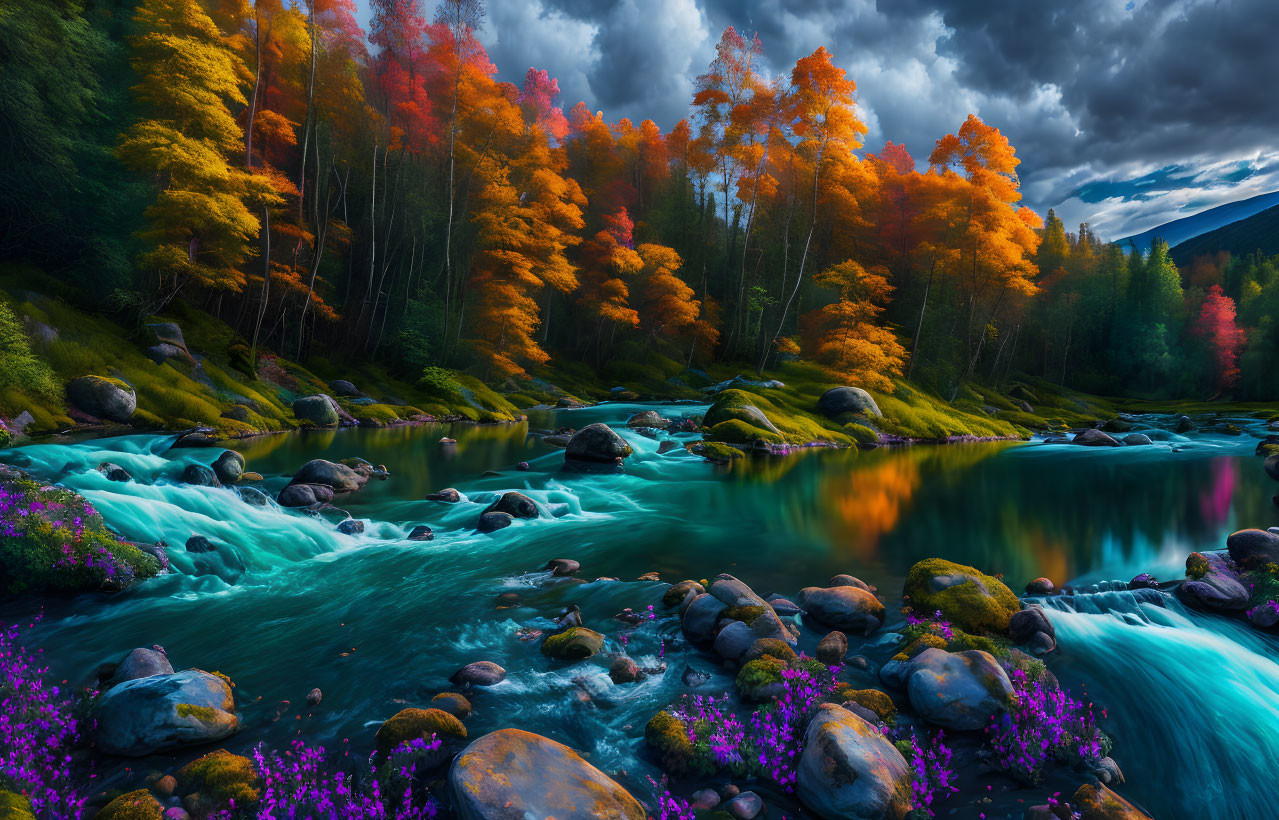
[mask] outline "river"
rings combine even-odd
[[[684,664],[717,674],[711,686],[732,683],[703,653],[682,643],[677,623],[659,605],[664,583],[635,580],[652,571],[668,582],[732,572],[762,593],[790,594],[843,572],[879,586],[889,606],[891,631],[902,579],[914,561],[937,555],[1002,575],[1015,591],[1042,574],[1062,584],[1089,585],[1146,572],[1179,579],[1189,551],[1221,548],[1232,529],[1274,524],[1273,485],[1252,452],[1265,427],[1254,419],[1234,419],[1245,434],[1229,435],[1223,418],[1186,437],[1174,434],[1166,417],[1137,420],[1158,441],[1150,447],[1096,449],[1038,442],[811,451],[713,466],[679,448],[659,454],[660,440],[624,428],[631,413],[653,407],[669,417],[702,414],[706,405],[617,404],[533,413],[527,425],[398,427],[263,437],[236,444],[272,496],[307,459],[358,456],[388,466],[391,477],[337,503],[368,526],[358,537],[336,532],[335,519],[245,504],[233,490],[186,486],[177,481],[187,463],[211,461],[220,450],[168,449],[172,436],[131,436],[0,450],[0,459],[81,492],[129,539],[168,542],[176,572],[117,595],[48,599],[34,637],[56,677],[86,685],[97,667],[137,646],[163,645],[176,666],[222,671],[235,681],[243,728],[226,746],[241,752],[262,741],[282,745],[294,736],[367,754],[380,721],[447,688],[449,675],[471,660],[495,660],[511,673],[505,682],[476,696],[471,735],[514,724],[572,745],[641,795],[644,776],[657,773],[641,754],[644,722],[681,693]],[[1118,740],[1113,754],[1129,779],[1122,792],[1160,817],[1237,818],[1270,815],[1268,788],[1279,763],[1279,643],[1238,623],[1187,611],[1169,596],[1160,607],[1121,591],[1099,591],[1052,610],[1061,650],[1048,661],[1055,674],[1108,710],[1103,726]],[[550,619],[569,603],[645,667],[667,662],[670,672],[635,685],[612,686],[605,660],[555,668],[521,632],[554,628]],[[636,450],[621,474],[564,474],[562,452],[527,434],[533,428],[577,427],[600,420],[618,428]],[[181,545],[194,533],[234,547],[247,568],[232,584],[214,575],[197,576]],[[472,529],[484,505],[505,490],[519,490],[539,502],[543,515],[488,536]],[[577,559],[585,582],[551,581],[539,568],[557,556]],[[660,616],[633,629],[611,618],[626,606],[644,611],[652,603]],[[0,604],[0,621],[30,617],[35,604],[26,599]],[[123,465],[137,480],[114,484],[94,468],[104,460]],[[423,500],[425,493],[452,486],[466,498],[455,506]],[[432,542],[406,540],[418,523],[435,529]],[[807,629],[800,645],[811,653],[823,630]],[[172,760],[135,763],[135,771],[171,767]],[[319,708],[304,703],[314,686],[324,691]],[[106,769],[107,783],[126,774]]]

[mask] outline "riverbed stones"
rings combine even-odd
[[[762,815],[765,810],[765,804],[762,798],[753,791],[743,791],[724,804],[724,810],[737,820],[751,820]]]
[[[1089,429],[1077,433],[1070,443],[1077,445],[1096,447],[1102,446],[1109,447],[1117,447],[1121,444],[1110,435],[1098,429]]]
[[[828,627],[858,634],[869,635],[883,624],[885,616],[885,607],[872,593],[860,587],[852,586],[808,587],[801,590],[798,603],[810,617]]]
[[[507,674],[504,668],[491,661],[477,661],[466,665],[453,674],[450,678],[450,682],[459,687],[476,686],[493,686],[505,680]]]
[[[132,419],[137,407],[136,393],[132,387],[117,379],[88,375],[71,380],[68,384],[66,390],[68,400],[80,411],[90,416],[107,421],[126,423]]]
[[[623,438],[604,423],[594,423],[585,427],[573,434],[566,447],[565,457],[572,460],[595,463],[614,463],[631,455],[633,451]]]
[[[405,708],[383,723],[376,733],[376,752],[381,757],[385,757],[404,743],[419,740],[429,742],[433,736],[442,742],[440,747],[417,759],[425,769],[429,769],[439,765],[449,758],[456,742],[467,739],[467,731],[461,720],[440,708]]]
[[[883,416],[874,399],[868,392],[861,388],[849,386],[842,386],[829,389],[820,397],[817,403],[817,410],[827,416],[833,418],[850,413],[877,417]]]
[[[627,426],[631,428],[642,428],[665,429],[669,426],[669,421],[653,410],[645,410],[634,414],[627,420]]]
[[[537,505],[531,498],[519,492],[511,491],[503,494],[486,508],[485,512],[501,512],[509,514],[514,518],[534,519],[540,516]]]
[[[1248,607],[1250,597],[1247,589],[1241,582],[1237,573],[1220,554],[1212,553],[1192,553],[1187,559],[1187,580],[1177,587],[1176,592],[1179,599],[1193,608],[1210,611],[1242,611]]]
[[[1231,559],[1241,566],[1245,568],[1272,562],[1279,562],[1279,534],[1267,530],[1253,529],[1245,529],[1232,533],[1227,539],[1227,548]]]
[[[1020,601],[1003,582],[974,568],[937,558],[931,558],[917,563],[909,570],[902,593],[915,612],[928,613],[938,611],[954,625],[971,634],[995,633],[1002,634],[1006,632],[1011,615],[1021,609]]]
[[[218,480],[225,484],[235,484],[242,478],[245,468],[245,460],[241,454],[233,450],[226,450],[212,463],[212,469]]]
[[[517,820],[521,818],[555,818],[559,820],[645,820],[645,810],[634,797],[570,748],[550,739],[520,729],[506,728],[483,736],[465,748],[455,762],[449,774],[449,784],[458,816],[466,820]]]
[[[681,624],[684,634],[695,643],[710,643],[714,639],[716,625],[720,616],[728,607],[725,603],[709,593],[704,593],[695,597],[687,606],[682,615]]]
[[[822,638],[819,642],[816,649],[816,658],[821,662],[829,666],[841,664],[848,651],[848,638],[842,631],[832,631]]]
[[[508,513],[502,512],[484,512],[480,516],[476,526],[477,531],[481,533],[492,533],[513,525],[514,517]]]
[[[755,642],[758,638],[749,625],[741,621],[732,621],[721,629],[714,639],[713,644],[714,651],[723,659],[734,663],[740,660]]]
[[[316,508],[325,504],[331,503],[334,497],[334,490],[330,487],[317,484],[290,484],[282,489],[277,496],[277,501],[282,507],[293,508]]]
[[[1138,433],[1130,433],[1122,439],[1125,446],[1145,446],[1154,444],[1152,440],[1148,435]]]
[[[992,717],[1006,710],[1012,698],[1012,686],[1005,671],[988,651],[975,650],[953,653],[937,648],[928,648],[909,662],[903,676],[911,706],[928,722],[950,729],[968,731],[981,729],[988,724]]]
[[[797,795],[806,808],[827,820],[841,820],[845,818],[884,818],[902,820],[911,809],[911,768],[896,747],[872,724],[845,708],[827,703],[819,706],[807,729],[797,774]]]
[[[292,404],[292,409],[295,416],[299,421],[308,422],[318,427],[336,427],[340,419],[336,402],[330,397],[324,394],[319,394],[296,399]]]
[[[411,541],[427,541],[435,539],[433,531],[429,526],[423,525],[415,525],[406,538]]]
[[[292,484],[322,485],[330,488],[336,493],[346,493],[358,491],[366,485],[368,476],[362,474],[346,464],[320,459],[313,459],[302,466],[293,476],[291,480]]]
[[[564,558],[555,558],[547,562],[543,569],[552,572],[553,575],[559,577],[568,577],[576,574],[580,569],[580,563],[576,560]]]
[[[437,501],[445,503],[457,503],[462,499],[459,491],[453,488],[446,488],[436,492],[430,493],[425,496],[426,500]]]
[[[700,583],[690,580],[684,580],[671,585],[663,594],[662,603],[669,608],[679,605],[690,593],[695,596],[706,592]]]
[[[113,687],[98,699],[93,712],[97,724],[96,743],[99,750],[108,754],[131,757],[137,757],[187,746],[217,741],[232,735],[238,727],[231,687],[224,678],[196,669],[176,673],[156,675],[130,680]]]
[[[1055,639],[1055,629],[1041,606],[1037,604],[1032,604],[1026,608],[1013,614],[1010,619],[1008,633],[1013,642],[1020,644],[1029,642],[1038,633],[1043,633]]]
[[[642,679],[645,675],[633,659],[625,655],[618,655],[611,661],[609,669],[609,676],[613,683],[619,685],[638,681]]]
[[[211,468],[202,464],[190,464],[185,467],[182,476],[182,481],[186,484],[196,486],[219,487],[221,483]]]
[[[578,661],[592,657],[602,649],[605,637],[600,633],[582,626],[574,626],[549,636],[541,644],[542,653],[557,660]]]
[[[135,648],[129,652],[116,668],[106,689],[130,681],[150,677],[156,675],[166,675],[173,674],[174,670],[166,655],[156,649],[142,648]]]

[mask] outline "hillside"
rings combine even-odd
[[[1221,205],[1184,218],[1159,225],[1141,233],[1118,240],[1118,244],[1127,252],[1134,245],[1144,253],[1149,251],[1151,244],[1155,238],[1162,238],[1172,247],[1207,233],[1251,217],[1256,214],[1279,205],[1279,192],[1272,192],[1247,199]]]
[[[1171,248],[1171,256],[1178,265],[1185,265],[1198,256],[1215,254],[1220,251],[1227,251],[1235,258],[1247,255],[1259,250],[1267,256],[1279,253],[1279,204],[1261,212],[1185,241]]]

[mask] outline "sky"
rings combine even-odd
[[[1279,67],[1279,0],[487,0],[488,19],[479,36],[503,79],[519,83],[529,67],[545,68],[559,80],[565,110],[581,99],[611,121],[653,119],[665,131],[688,113],[696,76],[710,63],[719,34],[728,25],[760,35],[769,74],[787,74],[797,59],[824,45],[857,84],[858,113],[867,125],[866,150],[878,151],[886,140],[905,144],[922,168],[937,138],[956,131],[970,112],[1005,132],[1018,152],[1024,202],[1042,214],[1053,207],[1071,229],[1086,220],[1099,236],[1110,241],[1224,203],[1279,190],[1279,95],[1274,86]],[[356,0],[367,31],[369,0]],[[421,0],[428,17],[434,0]]]

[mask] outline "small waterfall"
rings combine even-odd
[[[1276,816],[1269,787],[1279,769],[1279,643],[1230,618],[1188,611],[1174,596],[1148,589],[1128,590],[1123,583],[1102,583],[1076,594],[1040,599],[1056,629],[1062,662],[1069,666],[1072,687],[1080,678],[1093,702],[1107,710],[1106,728],[1118,742],[1113,754],[1124,769],[1145,774],[1126,790],[1156,816],[1230,820]]]

